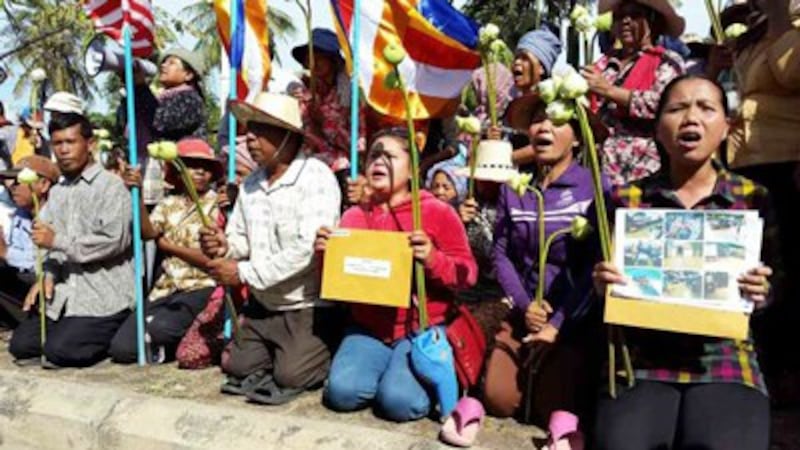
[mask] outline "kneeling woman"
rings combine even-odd
[[[477,266],[472,256],[464,228],[454,208],[425,192],[420,193],[424,231],[412,231],[412,204],[409,186],[410,174],[410,156],[405,129],[391,129],[379,134],[370,148],[366,173],[371,194],[370,202],[348,209],[343,216],[339,226],[347,228],[411,232],[409,240],[415,260],[424,263],[428,298],[428,314],[430,325],[441,325],[454,298],[454,291],[471,287],[477,279]],[[411,339],[419,321],[416,308],[397,308],[362,305],[352,305],[352,323],[333,361],[324,398],[329,407],[338,411],[354,411],[373,403],[377,413],[390,420],[400,422],[418,419],[428,415],[432,404],[429,394],[410,366]],[[330,230],[324,228],[319,230],[315,247],[317,251],[324,251]]]
[[[528,191],[521,196],[508,186],[503,186],[498,206],[494,251],[494,259],[498,280],[513,308],[496,339],[497,345],[490,355],[487,364],[484,391],[487,410],[494,415],[505,417],[520,413],[523,405],[531,405],[533,422],[546,425],[555,411],[564,411],[573,423],[571,431],[576,431],[575,417],[586,412],[585,400],[591,396],[591,391],[585,392],[592,375],[589,346],[593,330],[587,325],[588,299],[591,294],[591,271],[597,253],[595,240],[577,241],[567,234],[556,238],[547,257],[544,279],[539,280],[539,249],[544,243],[539,241],[538,218],[543,213],[547,237],[570,225],[576,216],[585,215],[593,200],[593,185],[590,171],[577,162],[575,155],[580,145],[579,126],[574,122],[555,124],[546,116],[546,104],[533,94],[514,100],[508,107],[507,118],[513,128],[528,133],[535,159],[536,175],[535,187],[544,195],[544,211],[540,211],[535,193]],[[530,348],[522,344],[523,339],[548,350],[539,353],[542,358],[536,376],[522,373],[522,363],[529,358]],[[538,283],[544,283],[544,301],[541,308],[533,300]],[[606,132],[598,122],[594,135],[601,139]],[[524,398],[520,381],[533,388]]]
[[[616,401],[604,394],[598,406],[595,437],[598,449],[627,450],[661,448],[691,448],[737,450],[764,450],[769,446],[769,402],[752,343],[676,333],[628,329],[625,334],[632,353],[636,385],[628,390],[621,390]],[[616,206],[632,208],[673,208],[691,210],[758,209],[764,215],[767,198],[766,190],[747,179],[724,170],[714,160],[728,134],[726,97],[721,87],[712,81],[692,76],[677,78],[667,86],[657,111],[656,142],[669,159],[660,172],[651,177],[621,188],[614,195]],[[764,306],[769,295],[771,268],[761,265],[741,275],[737,281],[742,294],[759,308]],[[608,284],[625,282],[617,267],[602,262],[593,270],[597,292],[604,292]],[[778,235],[765,229],[764,236]],[[765,248],[764,256],[773,254]]]

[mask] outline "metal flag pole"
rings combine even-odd
[[[360,59],[360,6],[361,0],[355,0],[354,5],[353,36],[351,46],[352,69],[351,80],[351,125],[350,158],[350,176],[353,181],[358,178],[358,162],[359,121],[360,117],[359,112],[360,94],[359,81]]]
[[[238,25],[238,0],[230,0],[229,14],[230,20],[230,39],[228,59],[229,67],[229,93],[228,97],[231,101],[237,99],[237,69],[234,64],[232,55],[233,45]],[[237,120],[228,105],[228,158],[227,181],[229,186],[235,185],[236,169],[236,156]],[[236,319],[228,308],[224,308],[225,313],[224,336],[227,341],[231,338],[233,325],[231,321]],[[225,295],[230,295],[230,290],[228,289]]]
[[[141,195],[139,187],[132,187],[133,238],[135,278],[135,299],[136,305],[135,309],[137,330],[137,361],[139,366],[146,366],[144,304],[144,288],[142,283],[143,273],[143,246],[141,232],[141,220],[139,203]],[[124,25],[123,23],[126,97],[128,125],[128,154],[129,164],[133,166],[138,164],[137,137],[134,91],[132,43],[132,32],[130,24],[130,6],[128,0],[122,0]]]

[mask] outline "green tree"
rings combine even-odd
[[[2,13],[5,17],[5,23],[0,30],[6,37],[7,47],[20,49],[9,56],[11,63],[20,69],[14,89],[15,94],[21,94],[29,84],[31,71],[41,66],[47,73],[49,86],[55,90],[69,91],[85,98],[89,97],[94,87],[94,81],[83,71],[83,49],[92,35],[92,25],[83,12],[79,1],[39,0],[6,0],[2,5]]]
[[[221,58],[221,43],[217,29],[217,23],[213,0],[203,0],[183,8],[178,14],[183,20],[181,24],[181,30],[187,32],[198,40],[193,50],[201,53],[209,67],[219,66]],[[294,33],[296,29],[291,17],[280,9],[270,6],[267,11],[269,28],[272,40],[277,38],[285,41],[288,36]]]

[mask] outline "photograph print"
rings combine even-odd
[[[674,212],[665,214],[665,218],[666,238],[678,240],[703,240],[704,213],[700,212]]]

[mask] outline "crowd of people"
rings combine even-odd
[[[593,174],[581,164],[587,138],[576,119],[563,123],[552,120],[536,85],[552,75],[563,45],[548,25],[521,36],[511,68],[496,63],[495,87],[502,124],[488,127],[487,79],[479,68],[467,88],[488,139],[511,141],[513,148],[469,155],[471,136],[459,134],[453,117],[428,122],[422,157],[421,229],[414,230],[408,130],[362,105],[357,137],[350,136],[350,85],[335,32],[316,28],[310,43],[292,50],[297,62],[308,67],[309,48],[314,46],[315,70],[299,82],[226,106],[239,124],[235,153],[236,179],[227,179],[224,168],[232,148],[212,148],[205,112],[204,60],[180,47],[163,53],[155,93],[144,73],[137,73],[135,94],[139,162],[132,165],[98,147],[96,131],[80,98],[56,92],[44,105],[50,121],[24,110],[17,126],[0,112],[0,175],[5,181],[0,204],[0,322],[13,331],[8,349],[19,366],[88,367],[108,358],[121,365],[137,362],[137,325],[133,307],[136,282],[146,285],[145,345],[148,362],[195,370],[219,364],[225,376],[220,392],[267,405],[283,404],[310,390],[322,389],[323,404],[341,413],[371,407],[378,416],[398,423],[432,416],[443,420],[441,439],[453,445],[471,446],[486,414],[533,423],[550,430],[548,448],[757,450],[769,448],[770,405],[761,349],[776,361],[792,354],[780,344],[791,340],[800,311],[790,299],[800,277],[796,206],[800,180],[800,6],[788,0],[731,1],[722,20],[747,23],[748,31],[728,43],[680,39],[686,24],[668,0],[600,0],[599,12],[612,12],[614,24],[598,61],[579,69],[588,82],[591,132],[598,145],[612,222],[615,208],[758,210],[765,223],[762,262],[736,280],[743,297],[752,302],[755,337],[742,341],[636,328],[622,329],[631,355],[633,380],[608,368],[602,304],[609,284],[632,282],[602,255],[597,235],[581,241],[566,233],[554,239],[543,261],[537,223],[543,217],[548,237],[583,215],[591,221],[595,212]],[[406,232],[413,259],[424,267],[428,324],[445,329],[452,342],[462,399],[449,415],[443,414],[434,388],[416,369],[410,354],[421,322],[415,288],[406,309],[321,299],[321,263],[335,228]],[[147,144],[173,140],[193,186],[188,186],[174,167],[148,155]],[[135,279],[132,219],[137,207],[145,249],[144,280]],[[234,338],[226,342],[223,331],[227,295],[238,310]],[[528,173],[543,196],[508,185],[521,173]],[[24,168],[39,175],[31,185],[17,179]],[[36,256],[43,255],[43,282],[36,282]],[[349,161],[350,138],[358,143],[359,161]],[[132,206],[130,189],[141,188],[141,204]],[[761,341],[757,320],[771,331]],[[348,178],[353,163],[361,169],[357,178]]]

